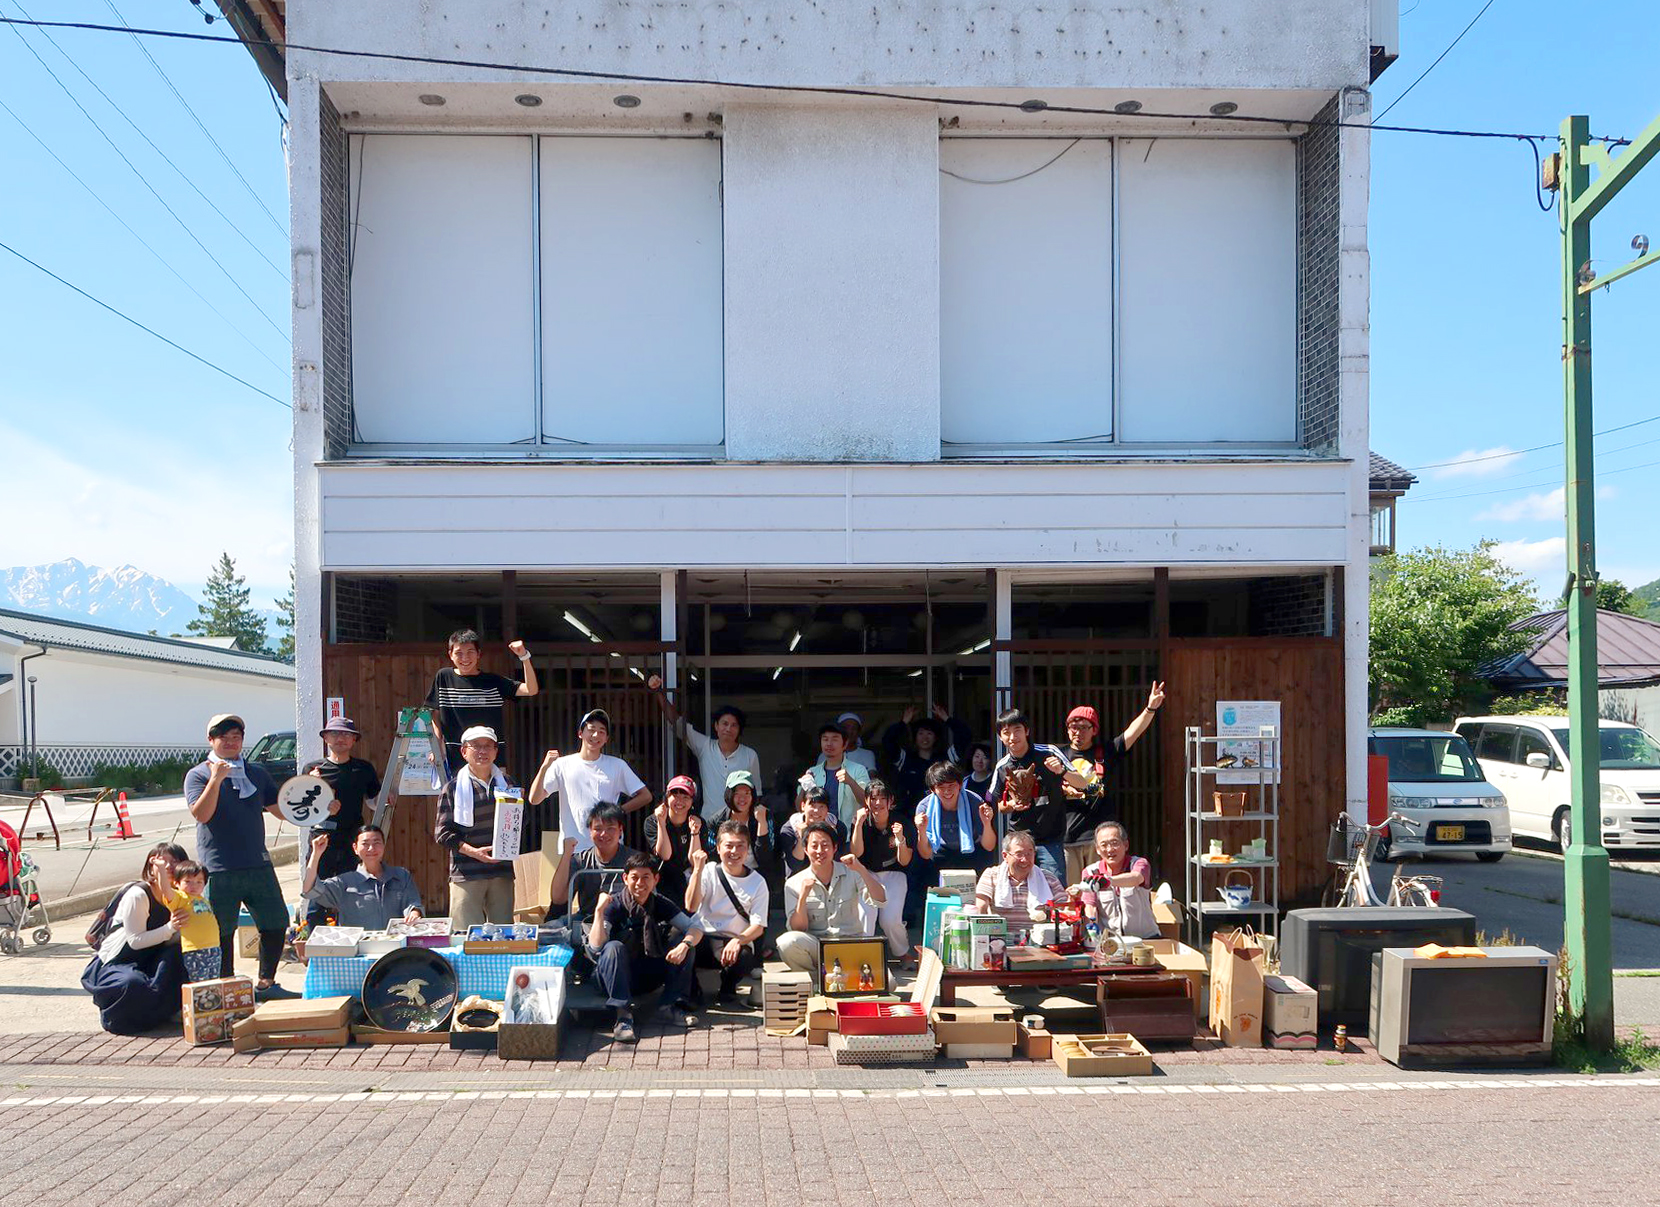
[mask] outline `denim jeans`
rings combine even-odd
[[[1051,873],[1065,885],[1066,879],[1066,867],[1063,841],[1058,840],[1053,842],[1035,844],[1035,862],[1037,866]]]
[[[681,964],[675,965],[665,959],[643,956],[633,959],[628,949],[620,940],[608,940],[595,957],[596,979],[606,993],[608,1005],[618,1009],[632,1009],[635,994],[648,992],[660,985],[664,987],[663,1002],[670,1005],[687,997],[694,970],[695,948]]]

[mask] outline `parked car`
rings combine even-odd
[[[1389,808],[1409,820],[1410,827],[1394,822],[1381,838],[1374,859],[1406,854],[1473,852],[1483,862],[1496,862],[1512,849],[1511,816],[1504,793],[1488,781],[1467,744],[1458,734],[1411,728],[1376,727],[1369,730],[1368,753],[1388,758]]]
[[[1488,716],[1460,718],[1454,728],[1470,745],[1486,775],[1504,792],[1510,804],[1512,823],[1517,834],[1554,841],[1564,849],[1570,840],[1569,729],[1567,716]],[[1637,726],[1618,721],[1600,720],[1600,812],[1603,846],[1660,849],[1660,743]]]
[[[245,760],[261,764],[279,787],[297,773],[296,753],[297,749],[297,736],[295,731],[282,731],[263,735],[244,756]]]

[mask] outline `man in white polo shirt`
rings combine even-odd
[[[548,751],[531,785],[530,805],[535,806],[550,796],[557,796],[562,839],[576,839],[579,852],[592,845],[587,826],[588,816],[599,803],[619,803],[625,812],[634,812],[650,805],[653,796],[635,772],[623,760],[603,753],[609,737],[609,716],[597,707],[585,714],[579,723],[580,750],[575,754],[562,756],[555,750]]]
[[[687,913],[694,916],[707,941],[699,945],[696,958],[699,966],[719,968],[720,988],[715,1004],[724,1008],[741,1008],[736,988],[760,962],[754,945],[764,934],[770,901],[765,877],[745,865],[750,848],[749,829],[743,821],[726,821],[720,825],[716,838],[717,862],[712,862],[701,848],[691,853],[692,872],[683,904]]]

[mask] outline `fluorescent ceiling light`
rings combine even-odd
[[[792,652],[797,648],[801,640],[802,636],[801,632],[797,630],[792,637],[787,650]]]

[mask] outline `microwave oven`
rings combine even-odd
[[[1401,1067],[1474,1064],[1507,1065],[1548,1063],[1552,1056],[1556,1000],[1557,956],[1535,947],[1490,947],[1479,957],[1422,958],[1412,948],[1387,948],[1373,955],[1370,1037],[1379,1055]]]

